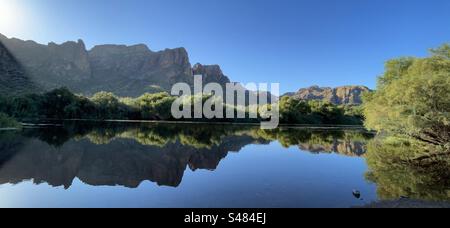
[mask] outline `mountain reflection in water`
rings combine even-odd
[[[294,129],[290,128],[267,131],[254,127],[249,127],[226,125],[200,125],[142,124],[69,122],[64,123],[64,127],[54,127],[30,129],[25,129],[20,132],[0,132],[0,184],[10,183],[15,184],[28,180],[33,180],[35,184],[46,183],[52,186],[63,186],[68,189],[76,177],[86,184],[94,186],[114,186],[118,185],[133,188],[138,187],[141,182],[148,180],[162,186],[176,187],[180,185],[187,166],[192,170],[202,169],[215,170],[221,161],[230,153],[237,153],[244,147],[248,145],[260,144],[267,145],[277,140],[284,147],[299,147],[299,152],[308,151],[312,153],[336,153],[348,156],[361,156],[365,154],[367,141],[372,138],[371,134],[362,131],[352,130],[342,131]]]

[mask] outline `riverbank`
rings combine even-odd
[[[220,125],[243,126],[252,126],[256,127],[260,126],[260,123],[231,122],[227,122],[189,121],[173,121],[151,120],[114,120],[82,119],[47,119],[43,120],[28,120],[21,123],[24,127],[33,127],[62,126],[62,122],[82,122],[105,123],[128,123],[137,124],[141,123],[158,124],[175,124],[192,125],[196,124],[207,125]],[[320,124],[280,124],[278,128],[295,128],[299,129],[330,130],[350,129],[361,130],[367,130],[363,125],[342,125]]]
[[[20,128],[0,128],[0,131],[11,131],[20,130]]]

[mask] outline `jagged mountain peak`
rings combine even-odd
[[[220,66],[218,65],[203,65],[200,63],[198,63],[193,66],[192,70],[194,75],[202,75],[203,77],[203,82],[206,83],[210,83],[214,82],[219,84],[224,85],[227,83],[230,83],[230,79],[225,75],[224,74]]]
[[[156,92],[151,89],[157,87],[169,92],[173,84],[183,82],[193,85],[193,72],[205,74],[205,82],[217,82],[221,85],[230,81],[222,72],[219,66],[203,66],[199,68],[192,68],[187,50],[182,47],[154,52],[146,44],[129,45],[122,45],[108,44],[95,46],[88,51],[83,40],[65,42],[60,45],[52,42],[47,45],[39,44],[33,41],[25,41],[18,39],[10,39],[5,36],[0,36],[0,40],[14,55],[23,66],[25,70],[34,81],[39,82],[44,90],[48,90],[64,86],[77,93],[88,95],[101,91],[112,92],[120,96],[138,96],[146,92]]]

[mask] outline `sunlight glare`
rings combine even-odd
[[[0,3],[0,33],[5,34],[9,34],[18,32],[22,27],[22,22],[23,16],[21,11],[17,3],[17,1],[3,0]]]

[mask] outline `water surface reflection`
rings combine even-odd
[[[1,132],[0,184],[9,183],[18,183],[22,181],[31,179],[37,184],[45,182],[53,186],[63,186],[68,189],[76,177],[87,184],[97,186],[105,185],[110,186],[120,185],[132,188],[138,187],[141,182],[147,180],[155,182],[159,185],[176,187],[181,183],[186,166],[194,171],[198,169],[215,170],[221,161],[230,153],[237,153],[245,146],[253,144],[267,145],[271,142],[277,140],[285,147],[297,146],[302,151],[308,151],[312,153],[337,153],[349,156],[362,156],[365,152],[365,142],[371,138],[370,134],[358,131],[314,131],[302,129],[282,129],[270,131],[265,131],[258,128],[226,125],[191,125],[96,123],[65,123],[64,127],[53,127],[26,129],[19,134],[12,132]]]
[[[209,125],[134,123],[66,122],[60,127],[28,128],[21,131],[0,131],[0,193],[7,199],[17,199],[9,204],[0,201],[0,206],[22,206],[107,207],[111,206],[150,207],[345,207],[365,205],[373,201],[397,199],[401,197],[433,201],[450,201],[450,164],[448,158],[435,158],[416,164],[403,162],[395,155],[406,154],[414,148],[407,147],[389,147],[374,139],[374,135],[363,130],[284,128],[273,130],[262,130],[257,127],[213,124]],[[356,199],[351,192],[356,189],[363,194]]]

